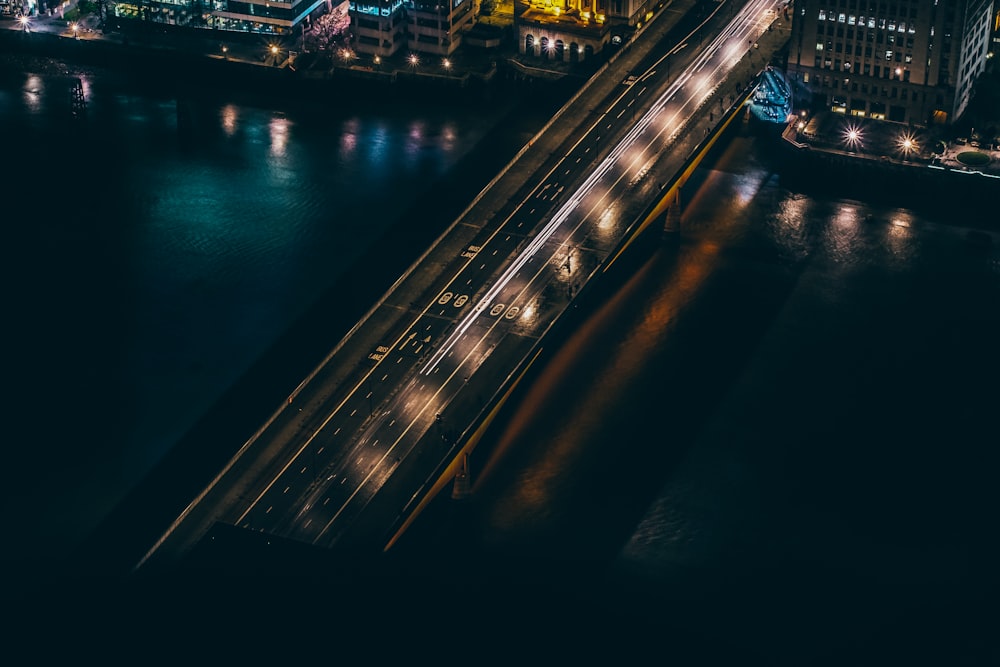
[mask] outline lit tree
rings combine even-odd
[[[346,2],[332,8],[331,11],[321,16],[312,22],[311,28],[306,34],[307,47],[322,51],[328,51],[344,41],[349,31],[350,25],[350,17],[347,10],[349,6]]]

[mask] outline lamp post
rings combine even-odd
[[[79,27],[78,23],[75,22],[71,24],[71,29],[75,40],[79,40]]]
[[[22,27],[22,32],[27,33],[28,31],[29,19],[26,15],[19,16],[19,21]]]
[[[852,152],[856,149],[860,150],[863,146],[862,138],[862,134],[859,127],[854,126],[850,126],[844,130],[843,138],[848,147]]]
[[[913,134],[905,133],[900,135],[897,140],[897,144],[901,152],[902,152],[904,161],[909,160],[910,153],[919,150]]]

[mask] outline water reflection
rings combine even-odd
[[[271,147],[271,155],[274,157],[285,157],[285,152],[288,139],[289,123],[286,118],[276,117],[271,119],[270,125]]]
[[[859,225],[859,207],[846,204],[837,204],[829,218],[823,233],[825,255],[834,262],[847,264],[854,263],[857,259],[857,251],[864,241],[861,235]]]
[[[142,92],[113,76],[82,74],[89,108],[73,131],[100,139],[99,145],[68,151],[64,129],[70,111],[63,77],[20,74],[0,83],[0,123],[20,129],[5,136],[4,149],[22,159],[21,169],[37,178],[72,173],[71,185],[46,179],[44,185],[79,194],[80,201],[44,194],[8,204],[10,222],[45,221],[10,230],[29,239],[19,246],[20,270],[33,277],[23,309],[14,306],[12,317],[28,323],[28,356],[37,359],[27,377],[63,377],[61,391],[74,397],[74,418],[65,420],[65,432],[47,432],[51,445],[26,454],[25,469],[44,465],[53,473],[23,492],[24,502],[63,512],[58,522],[81,533],[102,517],[82,516],[85,504],[74,501],[97,476],[115,478],[103,487],[108,505],[138,481],[266,350],[351,268],[368,274],[355,288],[380,282],[383,273],[403,270],[389,263],[358,267],[358,260],[399,220],[409,206],[496,126],[513,105],[500,105],[473,115],[450,110],[373,111],[366,115],[325,112],[321,123],[310,110],[260,108],[226,100],[178,99]],[[457,175],[452,187],[477,191],[491,177],[472,170]],[[433,149],[435,161],[418,163],[420,179],[408,162],[415,149]],[[81,433],[105,433],[93,451],[79,447]],[[29,535],[47,520],[25,516],[30,525],[12,528]],[[75,333],[53,345],[48,332]],[[67,518],[65,505],[78,507],[77,515]],[[393,197],[383,197],[386,182],[393,184]],[[372,153],[358,155],[364,137]]]
[[[29,112],[36,113],[41,110],[43,97],[45,91],[45,87],[42,78],[36,75],[30,75],[26,81],[23,90],[23,100]]]
[[[407,166],[412,168],[418,165],[421,161],[426,135],[426,128],[423,122],[419,121],[410,122],[408,133],[408,139],[405,146],[404,157]]]
[[[884,237],[884,244],[887,249],[892,260],[900,265],[904,265],[913,259],[916,251],[916,235],[912,227],[915,221],[914,217],[911,212],[899,209],[889,213],[889,224],[882,226]]]
[[[782,253],[793,260],[802,260],[808,255],[810,241],[807,231],[810,201],[807,197],[788,192],[780,201],[777,210],[774,215],[768,218],[769,229],[768,234],[780,247]]]
[[[222,116],[221,121],[224,132],[227,136],[231,137],[235,134],[238,117],[238,109],[235,105],[227,104],[222,109]]]
[[[357,118],[352,118],[343,123],[340,134],[340,152],[342,160],[346,162],[353,157],[358,145],[358,138],[360,123]]]
[[[579,325],[553,356],[495,437],[493,455],[484,462],[472,486],[482,508],[475,522],[481,544],[525,557],[554,552],[570,561],[591,556],[573,549],[600,544],[618,553],[615,570],[641,574],[640,589],[656,578],[675,586],[685,578],[689,564],[725,561],[738,571],[743,557],[730,554],[735,544],[765,561],[772,555],[757,533],[768,530],[766,540],[795,540],[804,530],[825,541],[828,528],[850,547],[852,538],[836,521],[807,528],[793,508],[802,489],[816,482],[846,447],[855,458],[840,463],[824,482],[837,495],[848,477],[870,464],[872,453],[899,440],[901,402],[893,396],[898,375],[936,395],[939,381],[927,376],[928,332],[896,324],[895,315],[907,303],[919,311],[911,321],[924,322],[927,312],[952,309],[968,273],[941,268],[967,265],[966,252],[954,235],[942,235],[933,254],[926,251],[928,222],[906,208],[880,213],[857,201],[811,197],[783,189],[743,142],[736,142],[720,159],[721,169],[710,173],[686,207],[682,227],[685,241],[675,256],[660,250]],[[914,300],[913,288],[928,284],[928,277],[941,290]],[[862,424],[877,418],[888,423],[871,437]],[[641,521],[619,506],[619,500],[641,506]],[[636,479],[647,479],[659,489],[646,497]],[[848,515],[838,494],[826,511]],[[785,495],[761,499],[771,487],[782,488]],[[892,354],[885,355],[884,340],[895,340]],[[668,604],[676,589],[670,589],[657,603]],[[998,325],[995,308],[987,315],[994,330]],[[878,489],[893,482],[876,475]],[[846,521],[862,521],[864,511]]]

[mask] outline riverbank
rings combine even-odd
[[[465,102],[472,98],[490,98],[516,87],[579,86],[604,60],[583,64],[549,63],[548,67],[526,70],[519,61],[516,47],[508,34],[493,47],[463,45],[447,62],[407,63],[401,53],[375,64],[355,59],[346,60],[326,54],[296,51],[301,45],[270,40],[262,35],[218,32],[198,29],[120,21],[104,31],[94,28],[77,40],[65,21],[57,17],[45,17],[29,32],[17,30],[12,20],[0,25],[0,55],[1,59],[48,58],[87,66],[111,69],[153,83],[266,95],[281,99],[294,97],[341,102],[353,96],[373,97],[388,101],[432,96],[443,101]]]
[[[896,123],[849,118],[826,111],[810,114],[803,111],[792,121],[783,126],[776,126],[772,134],[775,140],[765,144],[789,187],[810,192],[853,193],[856,198],[900,206],[924,206],[942,213],[967,210],[983,210],[983,204],[1000,194],[1000,152],[993,146],[969,146],[965,140],[952,140],[949,127],[910,127]],[[959,223],[994,229],[999,228],[996,219],[987,215],[968,220],[963,216]]]

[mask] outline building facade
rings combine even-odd
[[[969,100],[973,84],[986,65],[992,26],[992,0],[795,0],[787,73],[790,80],[808,88],[816,105],[848,115],[916,124],[951,123],[961,115]]]
[[[292,34],[294,30],[308,16],[314,12],[330,7],[328,0],[130,0],[114,3],[114,14],[119,17],[172,25],[237,32],[247,32],[280,35]]]
[[[519,44],[518,49],[521,54],[537,56],[542,59],[572,62],[584,60],[600,52],[611,42],[620,42],[636,29],[652,18],[656,7],[662,6],[652,0],[515,0],[515,21]]]
[[[352,47],[356,53],[372,56],[389,57],[403,49],[415,55],[420,54],[447,56],[453,53],[461,44],[463,35],[475,24],[480,5],[479,0],[350,0],[350,11],[352,30]]]
[[[403,0],[351,0],[349,10],[353,38],[352,45],[356,53],[384,57],[391,56],[406,47],[406,18]]]

